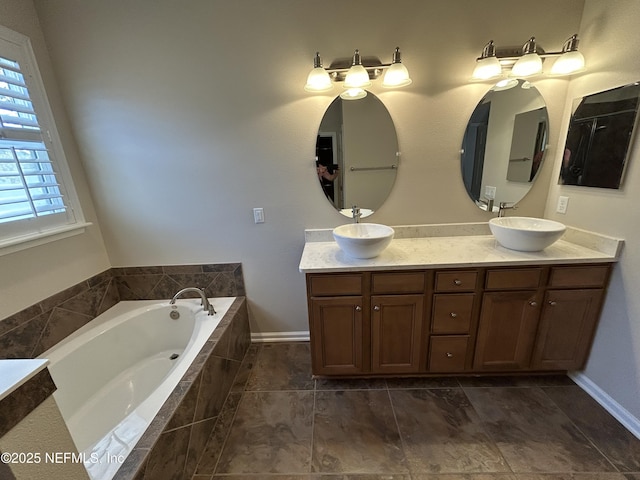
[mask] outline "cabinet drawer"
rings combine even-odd
[[[465,370],[466,358],[467,355],[469,336],[433,336],[430,341],[429,368],[429,372],[457,372]]]
[[[433,299],[432,333],[438,334],[469,333],[471,323],[471,319],[475,294],[436,294]]]
[[[539,287],[541,283],[543,268],[524,268],[522,269],[503,269],[487,270],[485,289],[498,289],[502,290],[525,289],[534,289]]]
[[[471,291],[475,290],[478,276],[478,272],[474,270],[470,271],[444,271],[436,272],[435,277],[435,291],[440,292]]]
[[[424,293],[426,284],[425,272],[408,272],[406,273],[375,273],[371,274],[372,294],[393,294],[416,293]]]
[[[361,295],[363,291],[363,276],[360,274],[353,274],[351,275],[310,275],[307,277],[310,295],[313,296],[329,296],[352,295]]]
[[[608,278],[609,264],[594,266],[570,266],[556,267],[552,268],[549,283],[550,287],[604,287]]]

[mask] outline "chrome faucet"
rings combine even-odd
[[[507,202],[500,202],[499,205],[499,210],[498,217],[504,217],[504,211],[508,209],[517,209],[517,207],[514,203],[510,206],[509,207]]]
[[[361,213],[360,208],[355,205],[352,208],[352,218],[353,218],[355,223],[360,223]]]
[[[208,315],[215,315],[216,313],[215,309],[209,302],[203,289],[195,287],[188,287],[181,290],[175,294],[169,303],[172,305],[174,305],[176,301],[182,294],[191,292],[199,294],[201,298],[202,302],[203,309],[208,312]]]
[[[485,205],[487,209],[487,212],[493,212],[494,200],[493,198],[482,198],[477,201],[482,205]]]

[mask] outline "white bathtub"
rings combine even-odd
[[[168,302],[150,301],[122,301],[90,322],[39,357],[50,359],[49,371],[57,387],[54,397],[79,452],[83,454],[88,473],[93,480],[110,480],[124,459],[133,448],[227,311],[236,297],[223,297],[210,299],[217,313],[211,317],[204,312],[199,299],[181,299],[172,307]],[[173,309],[181,315],[177,320],[169,318]]]

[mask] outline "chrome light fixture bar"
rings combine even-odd
[[[342,58],[334,60],[328,68],[324,68],[318,51],[314,59],[314,68],[309,74],[304,89],[309,92],[325,92],[331,89],[334,82],[342,82],[345,90],[340,96],[344,99],[356,99],[365,97],[367,92],[363,89],[372,86],[372,80],[376,80],[384,73],[382,86],[388,88],[398,88],[408,85],[412,82],[407,69],[402,63],[399,47],[393,52],[392,62],[387,64],[383,63],[376,57],[363,57],[357,49],[351,58]]]
[[[511,69],[510,76],[519,77],[530,77],[542,73],[543,59],[551,57],[556,58],[551,70],[551,75],[569,75],[585,70],[585,64],[584,56],[577,49],[579,41],[576,34],[568,39],[564,44],[561,51],[555,52],[545,52],[537,43],[535,37],[531,37],[521,48],[506,47],[502,48],[497,48],[492,40],[486,44],[480,57],[476,58],[476,65],[471,80],[490,80],[505,75],[504,71]]]

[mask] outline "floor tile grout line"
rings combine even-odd
[[[594,448],[614,469],[614,473],[628,473],[626,472],[621,472],[617,467],[611,460],[599,447],[592,438],[577,425],[564,411],[547,393],[545,387],[540,387],[540,389],[544,394],[544,396],[548,399],[555,405],[558,410],[576,429]]]
[[[400,447],[401,447],[404,460],[406,463],[406,467],[411,479],[412,470],[410,462],[407,456],[407,452],[406,443],[402,434],[398,421],[390,390],[387,387],[387,395],[389,399],[391,409],[400,442]]]
[[[308,472],[310,476],[313,472],[313,466],[314,456],[315,448],[314,450],[315,432],[316,406],[317,395],[316,388],[316,381],[314,378],[313,399],[312,415],[311,424],[311,439],[310,444],[309,465]]]
[[[470,406],[476,415],[481,425],[479,425],[483,432],[495,446],[498,452],[504,461],[505,465],[509,468],[509,472],[503,472],[508,474],[516,475],[516,473],[511,465],[508,461],[499,445],[497,441],[487,428],[486,421],[477,409],[472,400],[464,389],[467,388],[461,385],[461,390],[464,395],[469,403]],[[489,388],[496,388],[494,387],[486,387]],[[476,387],[470,387],[473,388],[478,388]]]

